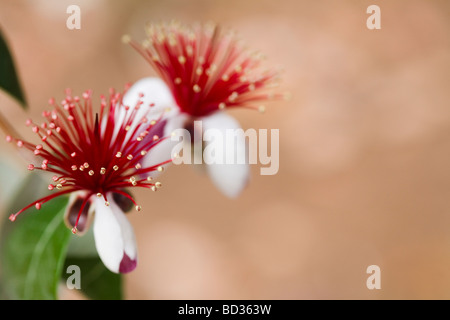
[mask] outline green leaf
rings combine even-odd
[[[45,299],[57,299],[57,290],[61,275],[69,241],[72,235],[69,229],[64,225],[63,216],[68,201],[67,197],[59,197],[43,205],[40,211],[32,209],[19,216],[3,242],[1,255],[2,267],[2,279],[5,290],[11,299]]]
[[[81,291],[89,298],[95,300],[122,300],[122,278],[120,274],[113,273],[106,268],[98,256],[96,257],[68,257],[65,263],[64,270],[67,270],[68,266],[75,265],[79,267],[81,272],[80,278],[81,282]],[[63,276],[66,281],[72,275],[70,274],[63,273]]]
[[[20,85],[19,79],[15,69],[13,58],[10,52],[6,41],[1,31],[0,32],[0,87],[13,97],[18,100],[24,109],[26,109],[27,105],[25,97]]]

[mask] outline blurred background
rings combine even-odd
[[[64,89],[69,86],[78,94],[90,87],[98,95],[113,87],[121,90],[125,84],[155,73],[133,49],[121,43],[121,36],[126,33],[138,40],[144,40],[144,23],[178,20],[184,23],[213,21],[237,31],[250,48],[259,49],[267,55],[267,65],[284,68],[282,89],[292,92],[292,100],[269,104],[265,115],[243,109],[232,112],[244,128],[280,129],[280,170],[276,176],[260,176],[258,165],[253,165],[251,183],[237,200],[227,199],[215,189],[208,177],[187,166],[171,166],[161,178],[164,186],[158,193],[137,192],[136,197],[145,210],[128,215],[136,230],[140,257],[138,269],[125,277],[125,297],[132,299],[450,299],[450,293],[450,78],[450,5],[449,1],[379,0],[342,1],[258,0],[169,0],[161,1],[1,0],[0,5],[0,24],[9,41],[30,106],[29,112],[22,111],[10,97],[0,91],[0,110],[25,137],[35,139],[24,123],[29,116],[38,120],[50,97],[62,98]],[[25,177],[27,164],[4,140],[0,140],[0,151],[18,171],[3,184],[3,189]],[[68,30],[66,7],[75,3],[81,7],[81,30]],[[367,7],[373,3],[381,7],[381,30],[367,30]],[[373,263],[381,267],[381,290],[368,290],[366,268]],[[75,293],[62,291],[61,298],[79,298]],[[4,203],[7,194],[2,192],[0,199]]]

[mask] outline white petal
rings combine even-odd
[[[123,104],[133,108],[138,100],[143,100],[143,106],[147,106],[152,103],[155,105],[150,109],[157,111],[162,111],[166,108],[171,107],[175,107],[176,103],[169,88],[164,81],[159,78],[152,77],[148,77],[139,80],[132,85],[127,91],[123,98]],[[141,92],[144,96],[141,98],[138,97]],[[149,109],[143,108],[141,108],[147,110]]]
[[[245,137],[239,124],[235,119],[223,112],[219,111],[209,116],[202,118],[203,131],[214,129],[221,133],[224,138],[222,145],[224,150],[218,150],[224,153],[223,164],[206,164],[206,169],[213,182],[222,193],[231,198],[237,197],[242,191],[247,184],[249,177],[249,166],[246,160],[246,149]],[[233,143],[226,143],[226,133],[227,129],[240,130],[235,132],[235,138]],[[226,164],[226,160],[225,155],[231,152],[237,156],[232,164]],[[210,162],[207,153],[205,152],[204,157],[204,162]],[[205,151],[208,146],[208,143],[206,143]]]
[[[181,128],[183,128],[189,116],[185,114],[179,114],[165,120],[166,121],[163,134],[163,136],[168,138],[162,141],[157,145],[151,149],[144,158],[143,161],[144,166],[147,167],[153,166],[171,159],[173,157],[172,150],[179,142],[171,140],[171,135],[174,130]],[[158,175],[158,171],[155,171],[150,174],[152,177],[156,177]],[[170,163],[163,166],[163,167],[167,167]]]
[[[130,223],[123,213],[113,200],[112,194],[108,194],[108,198],[110,205],[106,206],[103,198],[96,198],[94,201],[95,208],[94,233],[96,247],[100,257],[107,268],[113,272],[118,273],[126,273],[135,269],[137,262],[137,251],[136,242],[133,229]]]
[[[172,157],[171,151],[177,142],[171,141],[170,136],[174,129],[182,128],[188,116],[180,113],[177,105],[170,90],[167,86],[164,81],[159,78],[144,78],[138,81],[128,90],[123,99],[123,105],[134,106],[139,99],[139,93],[143,93],[145,97],[141,98],[144,103],[137,113],[134,124],[135,126],[144,116],[150,119],[154,119],[160,116],[164,112],[161,122],[163,126],[162,130],[158,130],[157,135],[168,138],[161,142],[149,151],[142,161],[144,167],[154,166],[171,159]],[[150,175],[154,177],[158,175],[159,171],[153,171]],[[154,103],[154,107],[146,108],[150,103]],[[150,132],[149,137],[151,138],[155,133]],[[170,111],[166,111],[169,107]]]
[[[164,82],[164,81],[159,78],[148,77],[139,80],[131,86],[123,97],[122,104],[129,107],[134,108],[139,100],[143,102],[139,109],[136,113],[133,120],[127,138],[132,132],[136,125],[145,117],[147,117],[149,121],[158,119],[163,114],[163,119],[167,119],[178,113],[178,108],[170,90]],[[116,123],[120,124],[125,121],[126,111],[122,108],[116,117]],[[120,127],[118,124],[115,129],[114,136],[116,135]],[[141,92],[144,96],[142,98],[138,97]],[[153,106],[149,107],[151,103]]]

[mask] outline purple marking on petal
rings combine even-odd
[[[154,137],[152,136],[156,135],[162,138],[163,136],[164,138],[164,129],[167,123],[167,120],[165,119],[163,120],[161,120],[154,125],[149,131],[149,136]]]
[[[119,267],[119,272],[122,273],[128,273],[132,271],[136,268],[137,264],[137,259],[133,260],[124,252],[124,254]]]
[[[79,197],[72,203],[71,207],[68,208],[68,211],[66,219],[67,219],[70,226],[74,227],[80,210],[84,199],[83,197]],[[77,228],[79,232],[84,232],[86,228],[88,220],[88,213],[90,205],[89,201],[83,209],[82,213],[81,213]]]

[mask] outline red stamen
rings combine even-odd
[[[111,90],[108,102],[105,97],[101,97],[100,113],[95,113],[92,106],[91,93],[88,89],[82,96],[82,100],[78,97],[72,97],[70,91],[66,91],[66,96],[59,106],[54,99],[50,99],[49,104],[55,108],[51,111],[43,111],[42,116],[47,120],[39,126],[34,124],[31,120],[26,123],[39,138],[42,143],[37,145],[7,136],[7,141],[14,141],[18,147],[22,147],[30,151],[42,161],[41,165],[37,167],[31,163],[27,168],[32,171],[36,169],[53,172],[52,183],[47,186],[49,190],[62,190],[38,200],[30,204],[15,214],[10,215],[10,220],[14,221],[18,215],[34,205],[38,210],[46,202],[58,196],[76,191],[83,190],[88,192],[89,196],[85,198],[72,231],[77,232],[77,226],[82,212],[90,196],[94,194],[99,194],[105,198],[105,205],[110,205],[106,195],[110,192],[117,192],[118,188],[137,186],[142,187],[148,187],[152,186],[147,179],[137,179],[131,184],[129,178],[133,176],[142,178],[170,160],[155,166],[148,167],[142,166],[142,159],[145,154],[164,139],[160,139],[156,141],[146,138],[149,133],[152,138],[151,130],[161,118],[148,122],[134,119],[142,102],[138,102],[134,108],[128,108],[123,105],[121,94]],[[124,120],[118,124],[119,115],[125,111]],[[138,210],[139,206],[132,200]]]
[[[204,116],[224,107],[243,107],[259,110],[258,101],[282,98],[282,95],[270,92],[270,88],[277,85],[278,74],[274,71],[263,71],[260,57],[250,54],[240,47],[234,36],[220,32],[218,27],[199,26],[192,28],[174,23],[169,24],[153,25],[148,29],[149,39],[144,46],[130,40],[129,36],[124,36],[123,41],[128,43],[142,55],[159,74],[171,90],[178,105],[183,112],[197,117]]]

